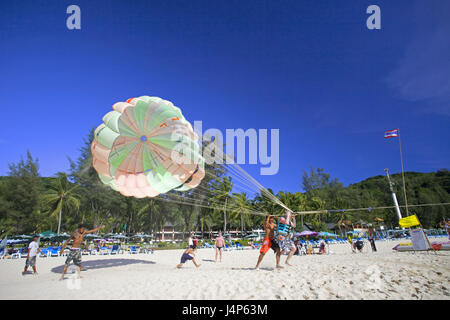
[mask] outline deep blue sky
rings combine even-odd
[[[397,173],[400,169],[397,139],[383,139],[383,131],[400,127],[406,170],[427,172],[449,167],[450,99],[450,5],[449,1],[374,0],[328,1],[199,0],[183,1],[80,1],[28,1],[2,0],[0,4],[0,97],[2,104],[0,127],[0,176],[8,173],[8,163],[17,162],[27,149],[40,160],[41,174],[47,176],[68,168],[67,157],[76,158],[89,129],[98,125],[114,103],[138,95],[155,95],[170,100],[180,107],[188,121],[203,120],[203,128],[276,128],[280,129],[280,170],[276,176],[259,176],[259,166],[244,167],[266,186],[276,190],[296,191],[300,189],[302,171],[310,166],[321,167],[346,184],[357,182],[374,175],[383,174],[386,167]],[[365,9],[373,3],[381,7],[381,30],[367,30]],[[67,30],[66,25],[66,8],[73,3],[81,7],[81,30]]]

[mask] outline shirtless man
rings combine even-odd
[[[259,270],[259,266],[262,260],[269,249],[272,248],[276,254],[276,268],[284,268],[279,265],[281,252],[279,247],[277,243],[274,239],[274,231],[277,225],[274,222],[274,217],[269,215],[268,214],[264,225],[265,235],[263,244],[260,250],[260,255],[257,262],[255,269]]]
[[[217,238],[215,240],[215,252],[216,250],[215,260],[217,263],[217,258],[219,254],[220,256],[220,263],[222,260],[222,254],[223,248],[225,244],[225,242],[221,232],[219,232],[219,234]]]
[[[70,240],[73,240],[72,247],[68,256],[66,260],[62,275],[60,280],[63,280],[68,267],[71,261],[78,267],[78,277],[81,278],[81,245],[83,242],[84,235],[88,234],[93,233],[103,228],[105,226],[101,226],[92,230],[87,231],[86,226],[82,224],[70,237],[70,238],[66,240],[60,251],[60,255],[62,255],[66,246]]]
[[[197,268],[201,265],[197,263],[194,257],[197,249],[198,248],[194,245],[193,247],[190,247],[185,250],[182,255],[180,263],[175,267],[178,268],[178,269],[182,267],[184,263],[188,260],[192,260],[192,261]]]

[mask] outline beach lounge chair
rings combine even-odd
[[[138,254],[140,250],[140,248],[139,247],[131,246],[130,245],[129,252],[131,254]]]
[[[239,243],[236,243],[236,249],[239,250],[243,250],[243,246]]]
[[[41,248],[40,257],[48,257],[50,254],[50,250],[49,252],[48,248],[43,248],[42,250]]]
[[[55,248],[51,247],[50,249],[49,247],[49,255],[52,257],[59,257],[60,253],[59,255],[59,252],[61,248],[57,249],[59,248]]]
[[[20,251],[19,251],[12,253],[10,258],[12,259],[16,259],[21,258],[21,256]]]
[[[153,254],[154,252],[155,251],[151,248],[146,248],[148,247],[144,248],[141,250],[141,251],[146,254]]]
[[[102,247],[99,252],[100,255],[108,255],[110,254],[110,250],[106,247]]]
[[[118,254],[119,250],[119,245],[113,245],[113,246],[110,252],[110,255],[117,254]]]
[[[26,257],[27,255],[27,249],[26,247],[22,247],[17,253],[18,254],[18,258]]]

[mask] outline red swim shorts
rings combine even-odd
[[[259,252],[265,254],[271,248],[272,244],[272,242],[273,238],[267,237],[265,237],[261,248]]]

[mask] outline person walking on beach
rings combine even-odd
[[[201,265],[197,263],[194,258],[197,247],[195,246],[187,248],[184,252],[183,252],[180,263],[175,267],[180,269],[187,260],[192,260],[192,261],[197,268]]]
[[[357,252],[355,250],[355,245],[354,245],[352,237],[349,235],[348,236],[348,241],[351,247],[352,251],[352,253],[353,253]]]
[[[373,229],[369,229],[369,237],[368,239],[371,245],[372,252],[377,252],[376,246],[375,243],[375,238],[374,240],[375,234]]]
[[[222,260],[222,253],[225,242],[221,232],[220,231],[218,237],[216,237],[215,242],[215,253],[216,251],[215,259],[216,263],[217,261],[218,254],[220,255],[220,259],[219,262],[223,261]]]
[[[198,239],[194,234],[193,240],[192,238],[193,244],[196,248],[198,244]]]
[[[37,275],[36,262],[37,255],[40,251],[38,241],[38,236],[33,236],[33,241],[29,244],[28,249],[27,257],[26,259],[24,271],[23,270],[22,275],[24,275],[27,273],[28,267],[32,267],[34,275]]]
[[[260,253],[255,269],[258,270],[260,264],[268,250],[272,248],[276,254],[276,268],[284,268],[279,265],[281,253],[278,243],[274,239],[274,232],[277,226],[274,222],[274,217],[269,215],[268,214],[266,220],[264,224],[265,235],[264,239],[263,244],[260,250]]]
[[[319,254],[325,254],[326,252],[326,248],[325,250],[326,245],[324,239],[323,239],[320,241]]]
[[[194,244],[193,239],[193,232],[191,232],[189,237],[188,240],[188,246],[189,248],[193,248]]]
[[[81,278],[81,245],[83,242],[84,236],[87,234],[93,233],[103,228],[103,225],[97,228],[87,231],[85,225],[81,224],[77,230],[66,240],[60,251],[60,255],[62,255],[66,246],[70,240],[73,240],[72,247],[69,254],[66,259],[64,268],[60,280],[63,280],[68,267],[71,261],[78,267],[78,277]]]

